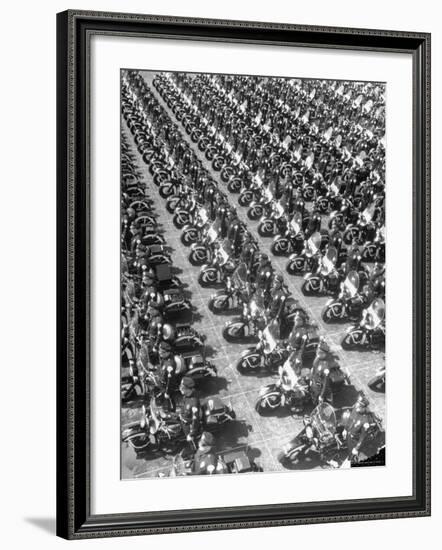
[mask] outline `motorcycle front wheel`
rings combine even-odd
[[[255,371],[260,368],[261,364],[261,356],[257,353],[252,353],[240,358],[237,364],[237,370],[242,374],[248,374]]]
[[[321,313],[322,320],[326,323],[331,323],[335,322],[344,318],[345,312],[344,308],[340,302],[334,302],[331,304],[326,306]]]
[[[354,350],[358,349],[362,346],[363,336],[363,331],[360,329],[355,329],[345,335],[341,342],[341,347],[345,350]]]
[[[271,251],[273,255],[278,256],[282,256],[287,255],[290,251],[290,246],[288,240],[284,238],[282,238],[272,243],[271,247]]]
[[[225,340],[229,342],[236,342],[244,338],[245,334],[245,324],[242,322],[234,322],[222,328],[224,329],[222,333]]]
[[[275,410],[281,406],[281,394],[276,392],[272,392],[268,394],[261,397],[257,402],[255,406],[255,410],[261,415],[268,413]]]
[[[239,197],[238,198],[238,202],[240,206],[244,207],[248,207],[253,200],[253,193],[250,191],[246,191],[242,193],[241,193]]]
[[[258,232],[260,236],[265,237],[269,237],[273,235],[274,231],[274,222],[271,220],[266,220],[264,221],[258,225]]]
[[[208,262],[208,254],[206,249],[202,247],[198,247],[200,248],[196,248],[190,252],[189,256],[189,260],[192,265],[196,266],[200,266]]]
[[[228,297],[225,295],[221,296],[216,296],[210,299],[208,305],[209,308],[212,313],[217,314],[224,312],[228,309]]]
[[[203,287],[207,287],[217,282],[217,270],[214,268],[208,268],[200,273],[198,277],[198,280],[199,284]]]
[[[258,220],[263,214],[263,208],[261,205],[257,205],[249,208],[248,212],[247,210],[247,215],[250,220],[255,221],[253,220]]]
[[[198,237],[198,232],[195,228],[190,228],[182,232],[180,239],[183,245],[187,247],[191,246],[191,245],[197,241]]]
[[[304,270],[305,266],[305,262],[304,258],[298,256],[292,259],[287,263],[286,270],[289,274],[293,275],[297,275],[301,274]]]
[[[183,228],[183,227],[189,223],[191,216],[188,211],[181,210],[174,215],[173,220],[174,225],[179,229]]]

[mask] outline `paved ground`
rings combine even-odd
[[[245,376],[238,373],[235,367],[238,356],[248,345],[230,344],[223,339],[221,332],[224,325],[231,317],[213,315],[207,307],[210,296],[216,290],[201,288],[197,281],[200,268],[192,266],[188,260],[188,249],[182,246],[179,240],[180,232],[172,223],[172,217],[165,208],[164,201],[159,195],[146,166],[134,148],[140,170],[154,200],[167,243],[172,247],[172,263],[180,271],[179,276],[186,286],[196,310],[193,314],[193,326],[207,336],[207,347],[211,360],[218,368],[218,379],[210,382],[202,391],[203,396],[218,395],[233,406],[238,419],[223,430],[217,442],[222,449],[244,448],[265,471],[280,471],[284,469],[275,458],[282,446],[302,429],[302,419],[282,410],[278,415],[262,417],[255,412],[254,407],[260,387],[275,380],[276,376]],[[269,254],[275,267],[283,274],[291,292],[318,324],[321,334],[326,336],[334,351],[338,354],[341,366],[348,371],[352,383],[339,405],[352,404],[357,391],[363,390],[371,402],[371,407],[381,418],[385,417],[385,394],[372,392],[367,386],[367,381],[384,362],[384,355],[371,352],[345,352],[338,343],[349,324],[327,325],[322,322],[320,313],[328,297],[305,298],[301,291],[302,277],[291,277],[285,272],[286,258],[277,258],[270,253],[271,240],[260,237],[256,232],[257,222],[252,222],[245,217],[247,211],[237,204],[235,194],[230,196],[240,215],[257,238],[261,248]],[[137,458],[130,447],[122,444],[122,478],[157,476],[159,472],[170,470],[172,457],[151,457],[147,460]],[[224,185],[205,157],[191,141],[181,127],[184,136],[220,186]],[[174,122],[178,122],[151,84],[154,73],[143,72],[143,76],[162,105],[167,111]],[[123,424],[129,419],[134,411],[124,407],[122,415]],[[123,120],[122,129],[129,143],[133,143],[132,137]]]

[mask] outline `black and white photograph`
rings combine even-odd
[[[381,466],[385,466],[385,406],[386,260],[385,223],[386,117],[387,101],[385,83],[220,74],[205,74],[121,69],[121,478],[125,479]]]

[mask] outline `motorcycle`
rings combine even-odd
[[[363,261],[368,262],[378,262],[385,263],[385,237],[384,235],[385,229],[383,225],[381,229],[377,229],[375,238],[365,243],[362,249],[361,256]]]
[[[272,204],[274,199],[273,194],[269,188],[264,188],[260,200],[252,201],[248,210],[247,213],[248,218],[253,221],[263,217],[264,213],[270,208]]]
[[[207,230],[207,225],[210,223],[207,211],[205,208],[201,208],[196,212],[194,213],[195,219],[193,224],[189,224],[184,226],[182,231],[181,238],[180,238],[183,245],[188,247],[195,243],[199,240],[202,240],[204,231]]]
[[[232,274],[236,267],[236,263],[233,254],[232,245],[228,239],[224,239],[220,246],[217,250],[214,258],[211,264],[203,265],[198,276],[198,282],[203,287],[207,287],[221,283],[225,278]]]
[[[308,369],[302,369],[302,362],[301,358],[302,350],[298,350],[292,352],[285,361],[284,365],[279,367],[279,379],[277,383],[267,385],[260,389],[258,399],[255,405],[255,410],[261,415],[274,410],[287,406],[294,412],[301,412],[311,400],[309,390]],[[297,375],[303,371],[307,371],[304,375]]]
[[[212,246],[218,237],[218,232],[215,228],[215,222],[207,230],[203,236],[202,240],[191,245],[191,250],[189,254],[189,260],[192,265],[197,266],[201,266],[207,263],[211,260],[213,253]]]
[[[299,254],[295,253],[290,255],[286,268],[287,272],[292,275],[299,275],[306,271],[314,271],[316,270],[320,260],[321,254],[320,250],[322,238],[320,232],[316,232],[311,235],[311,237],[305,241],[303,250]]]
[[[233,319],[232,321],[226,323],[222,332],[224,339],[229,342],[235,342],[247,339],[257,339],[258,333],[265,323],[265,306],[263,297],[260,295],[254,294],[248,304],[244,302],[243,307],[242,315]]]
[[[324,256],[322,256],[320,266],[315,273],[307,273],[304,277],[304,281],[301,288],[304,295],[309,296],[317,296],[329,292],[333,293],[336,292],[339,282],[340,276],[336,268],[338,253],[335,247],[329,246]]]
[[[225,288],[220,290],[211,296],[208,305],[209,309],[215,314],[219,314],[236,308],[248,301],[250,294],[248,279],[248,271],[245,263],[241,262],[236,268],[232,275],[227,277]]]
[[[262,331],[257,332],[259,341],[255,347],[249,348],[242,353],[236,367],[241,374],[246,374],[255,372],[259,369],[263,369],[272,371],[280,366],[287,356],[288,351],[278,343],[279,331],[278,323],[274,321]]]
[[[282,233],[287,227],[287,218],[285,214],[285,210],[283,206],[280,201],[276,201],[271,204],[271,209],[268,216],[264,216],[260,221],[257,228],[258,234],[263,237],[270,237],[277,233]]]
[[[346,350],[369,349],[381,349],[385,343],[385,304],[381,298],[376,298],[368,308],[363,311],[363,317],[359,324],[349,328],[341,342],[342,348]]]
[[[276,256],[285,256],[291,254],[299,254],[302,250],[304,242],[304,239],[302,231],[302,216],[300,212],[296,212],[288,225],[287,229],[283,234],[279,234],[275,236],[271,246],[271,252]]]
[[[322,402],[314,409],[310,415],[304,417],[304,428],[296,437],[292,442],[284,446],[282,451],[278,457],[283,466],[290,467],[298,465],[305,466],[310,463],[312,467],[318,463],[322,466],[330,466],[336,468],[341,464],[347,453],[343,444],[339,439],[337,418],[335,409],[328,403]]]
[[[368,386],[372,391],[377,392],[385,393],[386,383],[386,371],[385,366],[380,367],[375,374],[367,383]]]
[[[359,317],[363,307],[363,301],[358,292],[360,287],[360,280],[358,272],[354,271],[350,271],[341,286],[341,291],[337,298],[332,298],[328,300],[321,313],[322,320],[326,323],[331,323]]]

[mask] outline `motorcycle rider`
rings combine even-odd
[[[313,403],[316,404],[325,400],[330,402],[333,396],[332,393],[331,382],[329,377],[331,367],[336,365],[336,361],[330,350],[328,343],[322,338],[318,345],[315,358],[312,365],[311,374],[310,391]]]
[[[361,252],[356,239],[353,239],[352,243],[348,249],[347,254],[347,259],[345,265],[345,275],[347,275],[350,271],[355,270],[353,271],[358,271],[361,259]]]
[[[182,424],[183,430],[189,443],[193,443],[199,432],[201,421],[201,408],[200,401],[195,392],[195,382],[190,376],[184,376],[180,383],[179,390],[183,397],[180,418]]]
[[[223,463],[219,460],[215,452],[214,453],[215,441],[214,436],[209,432],[206,431],[202,433],[198,446],[198,447],[193,459],[192,470],[192,474],[199,475],[210,475],[224,472]]]
[[[352,460],[358,460],[360,455],[361,449],[370,431],[377,427],[378,423],[374,413],[370,411],[368,399],[361,393],[358,398],[352,409],[346,411],[343,416],[340,424],[342,429],[341,436],[342,440],[346,442],[347,447],[350,456]]]
[[[270,289],[270,301],[267,307],[267,312],[270,320],[281,319],[285,304],[285,301],[287,297],[287,293],[283,286],[283,278],[281,274],[276,274],[273,278]]]

